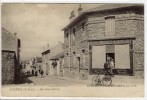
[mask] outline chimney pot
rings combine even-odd
[[[75,14],[73,10],[71,13],[71,15],[69,19],[72,21],[75,17]]]
[[[81,14],[82,10],[83,10],[81,6],[81,5],[80,3],[78,10],[79,14]]]

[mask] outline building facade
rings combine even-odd
[[[48,49],[46,49],[46,50],[42,52],[42,61],[44,68],[45,71],[47,75],[55,75],[55,76],[59,75],[63,76],[63,72],[64,74],[63,70],[64,56],[64,44],[61,42],[59,42],[58,45],[57,45],[54,47],[49,49],[49,45],[48,47],[47,45]]]
[[[50,70],[49,74],[51,75],[58,76],[64,76],[64,68],[63,70],[64,66],[63,68],[64,62],[64,44],[60,42],[59,41],[58,45],[51,49],[50,56],[49,54],[50,58]]]
[[[81,74],[90,75],[94,74],[98,71],[102,74],[103,74],[104,66],[103,68],[105,61],[106,63],[107,56],[111,57],[114,61],[115,65],[114,73],[117,75],[129,75],[139,77],[144,77],[144,6],[140,4],[105,4],[96,8],[85,11],[82,11],[82,10],[81,6],[78,10],[79,14],[76,18],[74,12],[71,13],[70,20],[71,20],[69,24],[64,28],[63,27],[64,33],[65,51],[64,58],[65,62],[64,69],[66,74],[81,75]]]
[[[2,50],[1,48],[2,52],[2,84],[9,84],[14,83],[19,79],[20,69],[20,39],[17,38],[16,33],[14,33],[14,35],[8,31],[4,28],[2,28]]]
[[[50,50],[48,45],[46,49],[44,47],[42,54],[42,66],[45,74],[48,75],[49,73],[49,67],[50,61],[49,63],[50,59],[49,58]]]

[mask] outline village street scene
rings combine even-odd
[[[144,86],[144,4],[24,4],[11,4],[3,3],[1,6],[2,26],[1,30],[2,38],[1,36],[2,42],[1,48],[2,54],[2,59],[1,63],[2,73],[2,87],[13,86],[39,86],[62,87],[84,86],[89,87],[99,87],[109,86],[111,87],[127,85],[136,87],[137,86]]]

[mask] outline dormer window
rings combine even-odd
[[[110,17],[105,17],[105,36],[115,36],[115,16],[108,16]]]

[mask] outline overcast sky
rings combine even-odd
[[[76,13],[79,6],[79,4],[2,4],[2,27],[6,28],[9,32],[13,33],[16,32],[19,39],[20,37],[21,41],[21,57],[22,59],[26,59],[32,57],[41,56],[41,53],[43,49],[43,46],[47,45],[48,42],[51,48],[59,43],[57,42],[59,41],[64,42],[64,36],[63,31],[61,31],[62,28],[66,26],[69,22],[70,13],[74,10]],[[98,6],[102,4],[82,4],[83,11],[84,10],[85,10],[93,8]]]

